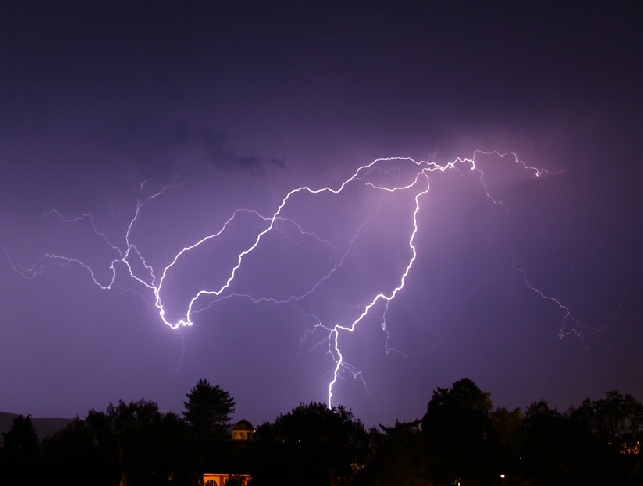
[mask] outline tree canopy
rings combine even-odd
[[[455,484],[459,482],[473,484],[489,484],[496,476],[495,451],[497,443],[491,417],[492,405],[489,393],[482,392],[472,380],[465,378],[454,383],[451,388],[437,388],[427,406],[427,411],[422,420],[422,431],[425,435],[432,460],[429,467],[431,480],[436,484]]]
[[[278,417],[273,424],[263,424],[257,432],[263,458],[261,462],[269,465],[258,470],[256,476],[257,484],[290,484],[327,485],[333,483],[345,484],[349,479],[354,469],[362,464],[368,450],[368,436],[361,421],[355,419],[351,411],[340,406],[330,408],[324,403],[312,402],[308,404],[301,404],[291,411]]]
[[[235,402],[229,392],[224,390],[218,385],[212,385],[205,379],[200,379],[196,385],[186,395],[188,401],[184,402],[185,409],[183,412],[183,416],[186,421],[193,429],[198,439],[205,440],[216,437],[220,437],[225,434],[225,430],[230,424],[231,417],[235,410]]]

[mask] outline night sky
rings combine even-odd
[[[181,411],[185,394],[201,377],[228,390],[237,401],[236,418],[259,424],[310,400],[327,402],[336,359],[331,328],[352,323],[379,292],[390,295],[413,257],[410,236],[417,253],[402,288],[388,306],[378,300],[353,333],[339,332],[337,345],[345,361],[333,390],[333,405],[343,404],[368,425],[421,418],[433,390],[468,376],[500,406],[523,407],[543,398],[561,410],[614,389],[643,398],[642,258],[643,30],[634,2],[238,2],[3,1],[0,14],[0,410],[44,416],[83,417],[90,408],[104,410],[109,401],[153,399],[163,411]],[[227,290],[195,299],[190,326],[168,327],[186,316],[188,303],[201,290],[218,290],[231,275],[239,256],[268,226],[288,192],[299,187],[337,189],[356,174],[340,193],[293,193],[255,249],[244,256]],[[169,270],[159,293],[165,313],[161,318],[153,288],[180,251],[223,229],[222,233],[183,253]],[[475,154],[476,171],[465,162],[445,171],[421,172],[422,161],[444,164]],[[410,190],[386,191],[411,184],[421,174]]]

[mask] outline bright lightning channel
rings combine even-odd
[[[117,276],[123,268],[125,275],[152,293],[154,305],[162,322],[174,330],[194,324],[193,316],[221,300],[236,297],[248,298],[255,303],[263,302],[294,305],[314,292],[340,269],[353,248],[353,244],[360,233],[377,213],[379,208],[358,227],[347,248],[333,267],[314,284],[300,293],[284,299],[261,297],[230,291],[238,273],[249,257],[275,229],[278,222],[289,222],[303,235],[315,237],[319,242],[333,246],[331,242],[303,229],[300,224],[284,215],[288,206],[295,205],[296,195],[305,194],[312,196],[324,194],[337,195],[343,192],[350,186],[361,184],[371,190],[383,193],[409,192],[414,203],[411,216],[412,228],[405,239],[410,255],[402,270],[386,291],[380,291],[358,306],[361,311],[351,322],[330,324],[324,322],[307,309],[299,309],[317,321],[312,332],[321,329],[325,336],[323,340],[334,363],[332,375],[327,388],[328,406],[332,408],[334,387],[344,373],[364,381],[360,371],[345,360],[340,337],[346,333],[353,333],[366,318],[380,308],[381,328],[386,335],[388,352],[388,334],[386,318],[390,305],[404,288],[417,257],[416,238],[419,230],[418,219],[423,200],[430,191],[429,176],[432,172],[459,171],[466,169],[476,172],[486,195],[495,205],[502,206],[502,202],[494,199],[487,189],[482,170],[475,164],[478,155],[493,155],[510,159],[535,177],[540,177],[544,172],[521,161],[514,152],[505,153],[476,151],[471,158],[459,157],[443,165],[430,161],[419,161],[406,157],[379,158],[366,165],[361,166],[339,185],[316,188],[305,186],[298,187],[285,194],[273,214],[266,216],[254,210],[244,208],[236,209],[218,230],[179,250],[158,273],[147,261],[132,240],[132,233],[140,219],[143,208],[174,186],[168,186],[148,197],[138,200],[124,236],[125,246],[115,243],[99,230],[91,213],[67,220],[59,211],[53,209],[41,217],[56,217],[66,226],[88,221],[93,231],[117,256],[109,263],[109,279],[102,281],[98,279],[92,266],[77,258],[60,254],[46,253],[30,267],[23,267],[13,262],[5,250],[13,270],[26,278],[31,279],[42,273],[48,264],[78,265],[87,271],[94,284],[106,291],[116,287]],[[223,283],[218,287],[200,289],[191,297],[184,315],[176,320],[169,320],[162,296],[164,287],[172,270],[179,266],[189,253],[226,233],[242,213],[255,217],[265,225],[238,254]],[[405,183],[392,184],[376,183],[369,178],[377,172],[390,173],[385,166],[393,163],[405,169],[410,167],[414,175]],[[522,273],[526,286],[541,297],[557,304],[564,312],[562,336],[566,320],[583,325],[573,317],[569,309],[557,299],[546,295],[528,281],[526,273],[520,269],[515,269]],[[194,306],[207,297],[213,299],[206,305]]]

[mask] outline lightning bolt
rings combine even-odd
[[[324,345],[333,363],[332,375],[327,388],[328,407],[332,407],[334,389],[339,379],[347,375],[361,380],[368,391],[361,371],[346,360],[342,344],[343,337],[356,331],[369,316],[379,316],[382,331],[386,337],[386,351],[397,351],[388,346],[387,314],[392,303],[405,287],[418,255],[416,240],[419,230],[419,215],[429,192],[432,174],[453,171],[462,173],[466,170],[475,172],[486,197],[496,205],[504,208],[503,202],[495,199],[488,190],[484,174],[475,161],[481,155],[493,155],[509,160],[535,177],[543,176],[544,171],[527,165],[514,153],[482,152],[477,150],[472,157],[459,157],[442,165],[432,161],[419,161],[406,157],[379,158],[358,168],[337,186],[316,187],[302,186],[288,191],[271,214],[265,215],[248,208],[238,208],[213,232],[182,248],[168,259],[169,263],[158,270],[147,261],[135,242],[134,233],[145,212],[145,208],[176,186],[168,185],[146,197],[139,197],[120,244],[113,241],[98,228],[92,215],[86,214],[73,218],[66,218],[54,208],[40,218],[56,218],[63,228],[86,223],[107,250],[115,256],[108,263],[108,278],[99,279],[93,266],[79,258],[61,253],[46,253],[29,267],[18,265],[4,250],[13,270],[29,280],[38,276],[50,265],[77,265],[86,271],[95,285],[104,290],[119,288],[128,290],[118,283],[122,277],[128,279],[140,288],[137,292],[151,296],[151,304],[164,324],[174,330],[194,324],[193,317],[223,299],[243,298],[255,303],[291,306],[314,321],[313,328],[305,333],[302,342],[319,331],[324,338],[314,346]],[[354,231],[352,238],[332,261],[330,268],[314,282],[296,293],[283,298],[266,295],[256,295],[233,288],[241,271],[251,264],[249,259],[261,249],[270,235],[277,233],[287,240],[295,241],[285,230],[289,228],[302,238],[310,238],[335,253],[339,250],[332,240],[307,229],[297,218],[287,215],[301,198],[335,197],[357,186],[378,196],[377,208],[367,215]],[[387,286],[352,306],[353,318],[339,322],[320,317],[313,305],[307,304],[307,299],[315,294],[342,270],[353,253],[357,241],[378,216],[383,198],[397,194],[406,196],[411,203],[410,216],[406,216],[410,231],[404,236],[406,260],[396,276]],[[240,250],[219,285],[204,286],[189,298],[183,315],[175,319],[169,317],[165,297],[169,280],[189,255],[230,233],[241,218],[250,218],[258,228]],[[522,273],[526,286],[541,297],[558,305],[564,313],[563,324],[571,319],[576,325],[582,325],[564,304],[531,285],[524,270],[517,269]],[[137,189],[142,194],[146,185],[144,181]]]

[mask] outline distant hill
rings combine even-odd
[[[34,426],[36,433],[41,441],[46,436],[51,434],[63,428],[72,421],[72,419],[62,418],[37,418],[31,417],[31,420]],[[10,430],[14,419],[19,416],[19,414],[4,412],[0,412],[0,433],[5,433]],[[2,436],[0,436],[0,443],[3,442]]]

